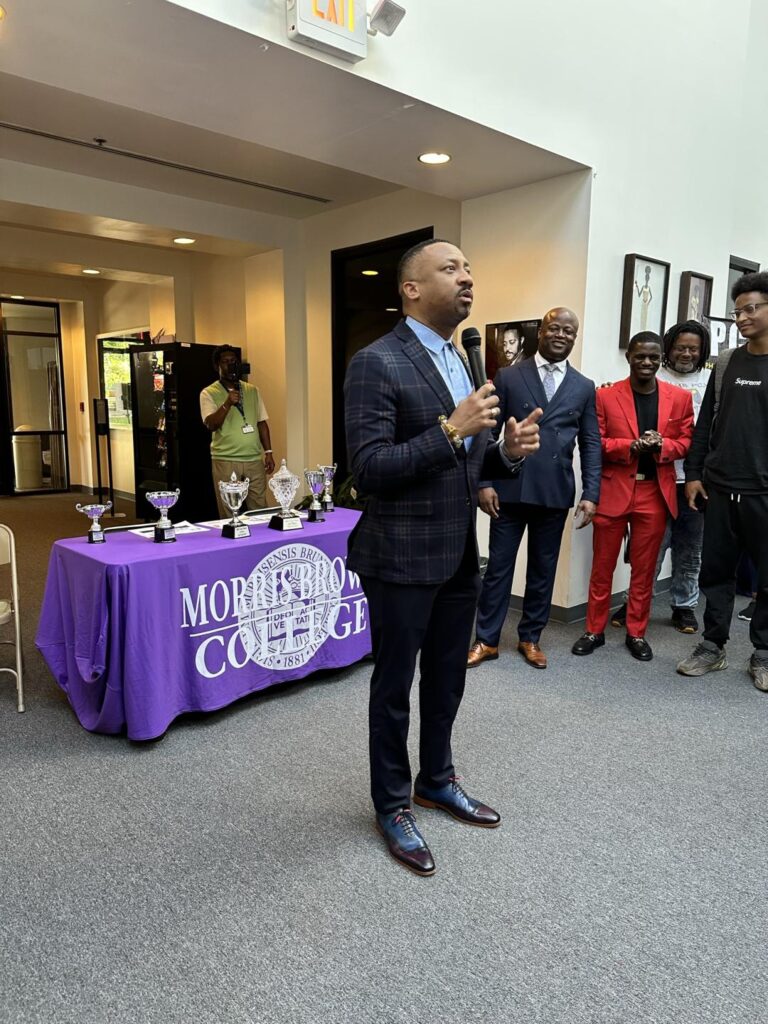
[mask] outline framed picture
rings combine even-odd
[[[663,336],[669,285],[670,263],[637,254],[625,255],[620,334],[619,344],[621,349],[627,348],[630,338],[640,331],[653,331]]]
[[[710,276],[690,271],[682,272],[681,278],[677,318],[678,322],[693,320],[703,324],[710,313],[713,278]]]
[[[534,354],[538,346],[538,334],[542,319],[520,321],[507,321],[486,325],[485,365],[487,377],[492,380],[498,369],[513,365]]]

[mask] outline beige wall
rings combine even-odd
[[[100,321],[100,333],[119,332],[149,327],[150,315],[149,287],[145,284],[107,280],[102,282]]]
[[[585,296],[591,191],[591,172],[577,172],[532,185],[466,202],[462,205],[462,246],[471,263],[475,284],[475,302],[470,319],[484,337],[486,324],[519,319],[539,318],[551,307],[561,305],[572,308],[582,321]],[[556,605],[569,606],[574,586],[570,571],[572,543],[581,543],[584,534],[574,534],[569,522],[563,539],[553,600]],[[521,596],[525,588],[526,554],[523,546],[516,563],[513,593]],[[478,534],[481,550],[487,554],[489,519],[484,513],[478,512]],[[576,366],[580,365],[584,339],[582,335],[571,358]],[[577,498],[579,493],[577,461]]]
[[[278,467],[282,458],[287,458],[286,414],[286,391],[292,392],[286,365],[285,301],[283,255],[279,250],[250,258],[245,262],[246,334],[244,356],[251,365],[250,382],[259,387],[267,409],[274,458]]]
[[[244,261],[240,258],[211,256],[203,254],[193,254],[193,283],[194,339],[181,339],[216,345],[227,343],[243,347],[246,339],[246,317]]]

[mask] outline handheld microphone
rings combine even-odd
[[[480,349],[481,339],[478,329],[470,326],[462,332],[461,340],[469,361],[472,379],[476,390],[481,388],[487,380]]]

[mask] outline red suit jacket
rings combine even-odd
[[[608,516],[622,516],[630,510],[633,498],[638,460],[636,455],[630,452],[630,445],[638,436],[639,432],[633,394],[628,377],[610,387],[596,390],[597,413],[601,439],[603,458],[602,480],[598,512]],[[690,393],[676,386],[657,380],[658,396],[658,430],[663,439],[661,452],[653,454],[658,466],[658,483],[671,516],[677,516],[676,475],[674,461],[685,456],[691,443],[694,425],[692,399]]]

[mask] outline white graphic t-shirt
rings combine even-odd
[[[698,417],[710,375],[711,369],[705,368],[689,373],[680,373],[667,366],[662,366],[659,370],[657,375],[658,379],[670,384],[683,388],[691,393],[695,422]],[[678,483],[685,483],[684,459],[675,460],[676,478]]]

